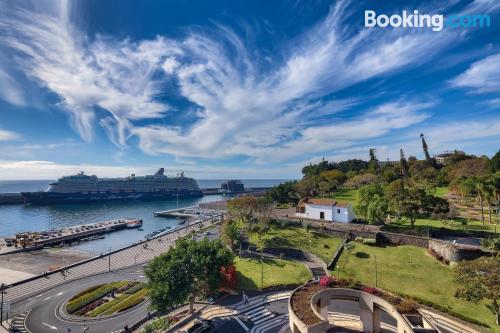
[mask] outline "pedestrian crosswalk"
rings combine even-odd
[[[243,315],[256,325],[257,325],[263,322],[271,319],[275,317],[275,314],[270,311],[264,306],[260,306],[248,312],[244,312]]]
[[[16,333],[27,333],[30,332],[26,329],[25,324],[25,320],[29,312],[30,311],[26,311],[16,316],[11,319],[11,327],[10,331]]]

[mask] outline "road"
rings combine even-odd
[[[147,263],[141,263],[141,264],[119,270],[92,275],[74,280],[70,280],[31,297],[17,302],[12,305],[12,313],[20,314],[24,313],[21,323],[28,332],[39,333],[76,332],[83,332],[84,326],[88,327],[87,332],[113,332],[136,323],[147,316],[148,308],[148,302],[145,302],[141,305],[125,312],[111,317],[97,319],[70,318],[62,313],[61,309],[65,301],[81,291],[96,285],[115,281],[128,280],[147,281],[143,270]],[[194,238],[199,240],[204,238],[215,239],[220,236],[220,227],[213,227],[209,231],[198,234]],[[20,327],[21,332],[24,328]]]
[[[76,281],[72,281],[37,295],[27,300],[15,304],[14,312],[19,312],[29,308],[29,312],[25,319],[25,325],[28,331],[35,333],[74,332],[83,332],[83,326],[84,324],[89,328],[87,332],[112,332],[116,330],[123,329],[127,325],[131,325],[144,318],[147,314],[148,301],[141,305],[123,313],[108,318],[83,320],[79,319],[70,319],[60,313],[61,307],[65,301],[80,291],[98,284],[124,280],[134,280],[145,281],[145,277],[143,271],[143,266],[136,266],[119,271],[83,278]]]

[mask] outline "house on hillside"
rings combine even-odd
[[[296,217],[302,218],[322,220],[334,222],[349,223],[356,218],[351,205],[348,203],[336,201],[335,199],[321,198],[304,199],[300,201],[296,208]]]

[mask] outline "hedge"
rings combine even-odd
[[[100,315],[104,312],[118,303],[122,301],[130,295],[127,294],[123,294],[118,297],[99,306],[89,313],[88,316],[92,317],[96,317]]]
[[[74,296],[69,300],[70,302],[78,298],[95,290],[104,285],[102,283],[101,285],[97,285],[86,289],[79,293]]]
[[[114,283],[106,284],[71,301],[67,303],[66,309],[68,313],[73,313],[77,310],[90,303],[104,296],[112,291],[125,285],[130,282],[126,281],[122,281]]]
[[[363,239],[362,243],[366,245],[375,245],[376,243],[376,239],[372,238],[367,238]]]
[[[146,283],[142,282],[139,283],[135,285],[135,286],[131,288],[124,292],[127,294],[133,294],[142,289],[145,287],[146,287]]]
[[[130,308],[141,302],[144,298],[147,292],[147,289],[142,289],[131,295],[121,302],[110,308],[101,314],[105,315],[109,315],[112,314],[116,312],[120,312]]]

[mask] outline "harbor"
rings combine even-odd
[[[70,227],[58,229],[53,229],[46,231],[29,231],[16,233],[14,237],[7,237],[3,239],[4,245],[1,249],[0,253],[8,253],[21,250],[39,249],[48,246],[54,246],[63,247],[67,244],[70,245],[74,242],[88,241],[100,239],[102,235],[120,230],[138,228],[142,226],[142,220],[138,219],[118,219],[96,223],[86,224]]]

